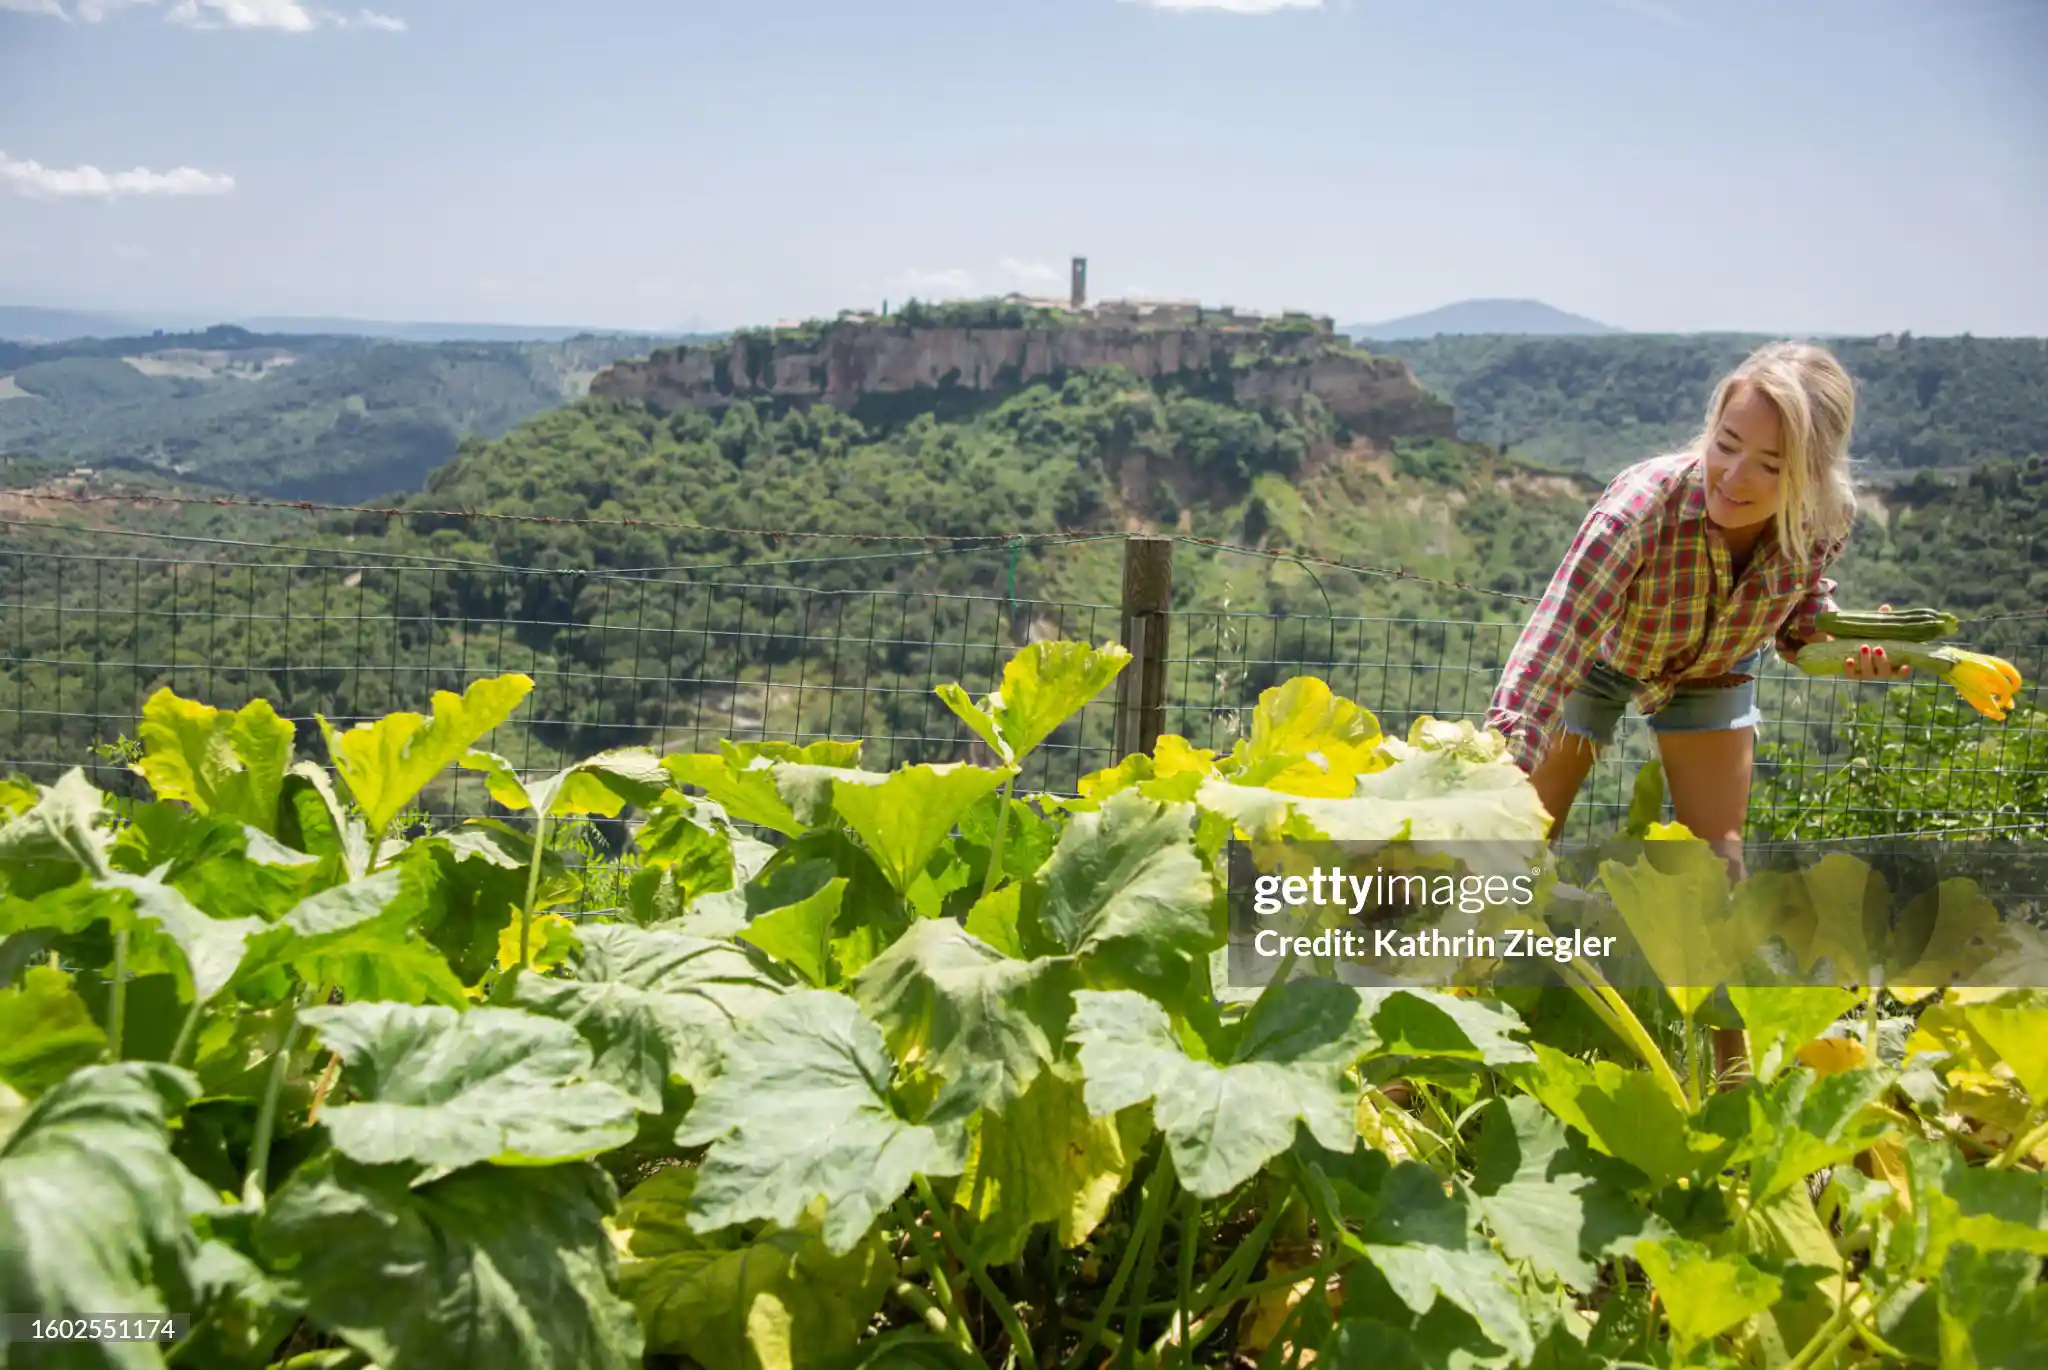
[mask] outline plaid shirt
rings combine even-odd
[[[1730,547],[1707,515],[1702,461],[1687,453],[1641,462],[1618,475],[1591,509],[1510,656],[1490,704],[1486,722],[1506,735],[1519,764],[1530,770],[1555,735],[1563,699],[1581,680],[1595,651],[1613,669],[1642,683],[1636,701],[1646,714],[1663,706],[1681,683],[1728,673],[1756,650],[1774,643],[1786,658],[1816,635],[1815,615],[1833,609],[1836,583],[1820,574],[1841,555],[1845,539],[1815,546],[1812,561],[1802,569],[1783,552],[1774,523],[1759,540],[1739,582],[1733,580]]]

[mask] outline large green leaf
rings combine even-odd
[[[773,922],[763,936],[782,946],[816,932],[815,921],[837,900],[821,967],[832,984],[854,974],[899,937],[918,916],[889,883],[864,845],[842,828],[832,826],[789,841],[750,883],[730,898],[723,896],[702,900],[687,922],[705,917],[716,904],[724,903],[735,910],[730,930],[713,926],[702,935],[737,935],[767,923],[789,906],[822,897],[822,901]],[[836,881],[844,884],[838,895],[829,892]],[[795,938],[776,938],[782,932],[795,933]]]
[[[1753,922],[1753,906],[1746,903],[1731,904],[1728,868],[1720,856],[1704,841],[1648,843],[1636,862],[1602,861],[1599,876],[1636,945],[1688,1023],[1718,987],[1739,978],[1747,955],[1761,944],[1760,928]]]
[[[1179,1180],[1191,1193],[1207,1198],[1227,1193],[1295,1143],[1298,1122],[1331,1151],[1350,1151],[1356,1143],[1354,1094],[1344,1073],[1373,1043],[1366,1008],[1356,991],[1329,981],[1298,979],[1261,998],[1249,1015],[1232,1060],[1222,1064],[1190,1058],[1162,1006],[1139,993],[1123,991],[1077,991],[1069,1035],[1078,1044],[1089,1112],[1101,1116],[1151,1100],[1155,1123],[1166,1136]]]
[[[1967,1024],[1996,1052],[2039,1107],[2048,1103],[2048,991],[2035,988],[2010,991],[1998,997],[1965,1005],[1960,1009]]]
[[[1868,983],[1873,969],[1882,964],[1891,896],[1882,875],[1854,856],[1836,851],[1800,871],[1762,871],[1746,880],[1737,892],[1737,901],[1750,907],[1759,924],[1782,937],[1804,972],[1826,966],[1835,980],[1845,983]]]
[[[750,1370],[800,1370],[849,1353],[881,1304],[894,1265],[878,1235],[871,1234],[845,1255],[828,1251],[810,1219],[796,1229],[770,1227],[746,1241],[722,1234],[704,1238],[689,1229],[687,1218],[697,1172],[673,1166],[641,1184],[624,1200],[617,1224],[629,1253],[621,1268],[621,1289],[639,1310],[651,1351],[687,1355],[700,1365]]]
[[[639,1370],[644,1342],[633,1308],[613,1292],[618,1262],[602,1219],[616,1205],[612,1182],[594,1165],[572,1164],[519,1170],[477,1165],[417,1186],[408,1167],[358,1165],[332,1153],[300,1167],[268,1202],[255,1233],[259,1255],[301,1295],[313,1321],[392,1370],[414,1367],[488,1367],[500,1370]]]
[[[120,899],[123,895],[132,911],[124,922],[138,938],[131,950],[134,974],[166,969],[178,977],[182,997],[208,1001],[238,973],[251,938],[262,933],[267,926],[258,918],[217,919],[208,917],[175,888],[155,880],[115,872],[98,883]]]
[[[976,704],[956,682],[938,686],[936,693],[1005,763],[1018,763],[1114,680],[1131,658],[1128,650],[1112,642],[1095,649],[1085,642],[1055,641],[1032,644],[1015,653],[1005,665],[999,688]]]
[[[840,977],[833,952],[834,930],[849,883],[846,877],[835,877],[814,893],[773,910],[749,923],[736,937],[781,960],[801,974],[812,987],[825,988],[837,984]]]
[[[1796,1050],[1813,1040],[1860,1001],[1854,993],[1834,985],[1745,986],[1732,983],[1726,988],[1731,1002],[1741,1016],[1749,1038],[1749,1054],[1760,1079],[1771,1079]]]
[[[1238,741],[1227,763],[1239,785],[1264,787],[1290,794],[1336,797],[1353,794],[1357,776],[1386,768],[1393,759],[1381,751],[1382,735],[1376,717],[1352,701],[1334,695],[1324,680],[1311,676],[1299,676],[1263,691],[1253,712],[1249,737]]]
[[[1517,1015],[1504,1005],[1433,991],[1403,989],[1367,992],[1365,998],[1373,1006],[1372,1023],[1381,1051],[1391,1054],[1469,1059],[1496,1066],[1536,1060],[1532,1049],[1512,1035],[1527,1030]]]
[[[1001,1111],[1026,1090],[1041,1069],[1054,1060],[1067,1013],[1071,984],[1066,963],[1046,959],[1020,962],[986,945],[949,920],[919,921],[853,979],[850,992],[870,1019],[883,1028],[889,1050],[902,1065],[919,1064],[946,1083],[934,1107],[934,1115],[963,1117],[981,1104]]]
[[[1186,804],[1160,804],[1134,790],[1112,795],[1097,811],[1075,815],[1043,868],[1026,884],[1018,917],[1024,950],[1031,955],[1072,955],[1082,958],[1090,983],[1102,988],[1136,987],[1170,998],[1186,993],[1194,960],[1221,942],[1212,919],[1215,883],[1191,842],[1195,811]]]
[[[592,1064],[591,1049],[569,1025],[512,1009],[478,1008],[462,1014],[443,1007],[371,1002],[306,1009],[300,1017],[345,1064],[344,1082],[361,1102],[332,1104],[319,1116],[339,1152],[366,1164],[414,1163],[437,1167],[458,1167],[485,1160],[514,1165],[543,1164],[596,1155],[631,1140],[635,1132],[633,1101],[611,1085],[588,1079]]]
[[[153,878],[175,887],[200,909],[216,918],[254,917],[271,922],[313,889],[331,881],[332,873],[318,857],[292,849],[238,818],[201,815],[175,803],[139,803],[127,806],[126,823],[113,843],[109,858],[117,870]]]
[[[1228,818],[1253,837],[1285,835],[1351,841],[1481,844],[1461,846],[1460,851],[1498,863],[1498,873],[1513,873],[1540,859],[1550,820],[1526,775],[1505,756],[1479,760],[1466,748],[1411,750],[1386,769],[1360,774],[1342,797],[1287,794],[1276,789],[1206,779],[1195,793],[1195,803]]]
[[[975,1216],[975,1239],[984,1258],[992,1264],[1007,1263],[1021,1255],[1028,1233],[1038,1224],[1051,1224],[1062,1247],[1076,1247],[1103,1221],[1113,1200],[1129,1179],[1149,1130],[1142,1108],[1098,1118],[1088,1112],[1083,1082],[1069,1063],[1040,1071],[1022,1095],[1001,1112],[983,1111],[974,1127],[966,1164],[955,1191],[955,1203]]]
[[[1644,1236],[1662,1235],[1661,1225],[1629,1196],[1626,1178],[1635,1172],[1574,1147],[1563,1125],[1532,1097],[1491,1099],[1480,1111],[1481,1127],[1474,1146],[1471,1186],[1481,1213],[1509,1257],[1529,1261],[1539,1273],[1583,1292],[1595,1286],[1600,1258],[1621,1253]]]
[[[25,777],[17,775],[0,777],[0,822],[16,817],[32,808],[40,797],[40,788]]]
[[[1003,783],[1004,773],[960,763],[906,766],[878,780],[855,783],[840,775],[830,781],[833,808],[861,839],[898,894],[905,892],[970,806],[992,793]]]
[[[717,1072],[725,1043],[740,1024],[759,1013],[785,991],[760,958],[734,943],[614,924],[579,927],[574,979],[558,979],[523,973],[512,980],[508,995],[513,1004],[575,1027],[594,1054],[593,1074],[625,1092],[644,1111],[660,1112],[664,1088],[673,1076],[701,1088]]]
[[[1004,884],[975,901],[964,920],[965,930],[980,941],[1011,957],[1026,960],[1020,926],[1021,902],[1024,886],[1020,884]]]
[[[477,680],[461,696],[438,690],[432,700],[432,718],[409,712],[394,713],[340,732],[323,717],[319,720],[335,770],[362,811],[369,834],[377,838],[430,781],[509,717],[534,686],[530,678],[519,673]]]
[[[1475,1216],[1466,1198],[1446,1194],[1440,1177],[1426,1167],[1406,1160],[1387,1171],[1375,1207],[1355,1241],[1409,1311],[1427,1315],[1441,1297],[1470,1315],[1488,1338],[1524,1362],[1534,1351],[1533,1333],[1517,1299],[1513,1272],[1475,1232]]]
[[[2040,1258],[2018,1251],[1982,1251],[1964,1242],[1949,1248],[1942,1267],[1938,1298],[1942,1370],[2038,1370],[2048,1341],[2048,1286],[2040,1283]]]
[[[860,742],[821,741],[799,746],[787,743],[738,743],[721,739],[718,754],[672,755],[663,759],[664,767],[678,783],[700,787],[735,821],[755,824],[791,836],[799,835],[812,825],[798,819],[777,788],[776,769],[778,763],[849,769],[858,765]]]
[[[194,1182],[168,1149],[168,1124],[196,1093],[189,1075],[161,1065],[131,1062],[82,1069],[47,1092],[0,1146],[0,1308],[54,1318],[173,1312],[160,1290],[172,1278],[193,1244],[186,1206]],[[36,1367],[129,1369],[162,1365],[161,1348],[150,1343],[74,1342],[37,1347]]]
[[[686,905],[704,895],[730,890],[750,876],[759,863],[746,865],[743,854],[747,845],[762,846],[736,832],[723,811],[713,801],[690,798],[673,789],[663,791],[646,809],[646,818],[634,836],[643,867],[662,871],[680,905]]]
[[[108,873],[109,835],[98,826],[104,811],[104,795],[86,779],[82,770],[76,767],[42,790],[34,806],[0,825],[0,875],[22,898],[31,898],[78,878],[79,871],[93,876]]]
[[[278,830],[278,806],[285,776],[291,764],[295,731],[291,723],[277,715],[268,700],[259,697],[233,713],[182,698],[167,687],[159,689],[144,705],[136,733],[144,753],[132,768],[146,779],[159,800],[186,802],[199,813],[229,816],[275,836]]]
[[[597,754],[542,779],[523,782],[508,760],[492,752],[471,750],[459,763],[466,769],[484,772],[490,798],[512,811],[532,810],[550,816],[591,815],[614,818],[627,804],[650,805],[669,782],[669,775],[651,749],[633,746]]]
[[[1898,913],[1885,968],[1885,984],[1901,987],[1941,987],[1970,978],[1995,957],[2008,932],[1997,908],[1973,881],[1951,877],[1914,897]],[[2016,983],[2040,986],[2039,980],[2024,980]],[[1910,996],[1920,998],[1930,989]]]
[[[461,983],[438,950],[415,930],[429,910],[434,871],[428,853],[412,853],[372,875],[324,890],[299,903],[276,924],[255,934],[241,974],[249,980],[281,967],[290,967],[308,985],[337,985],[349,999],[437,1003],[458,1008],[468,1003]]]
[[[128,972],[137,976],[167,972],[175,978],[180,999],[209,999],[233,978],[243,961],[249,939],[266,928],[259,918],[215,919],[198,909],[178,889],[157,880],[115,871],[91,883],[79,882],[31,901],[11,901],[0,909],[0,934],[36,927],[75,933],[103,920],[113,932],[130,934]]]
[[[1645,1240],[1636,1246],[1636,1256],[1662,1300],[1675,1348],[1681,1356],[1771,1307],[1781,1295],[1782,1280],[1761,1270],[1740,1254],[1716,1255],[1700,1244],[1676,1238]]]
[[[333,867],[336,879],[356,879],[368,873],[371,856],[370,837],[361,818],[349,812],[336,790],[331,773],[325,767],[310,761],[299,761],[289,769],[283,785],[279,836],[296,848],[320,857]]]
[[[1751,1125],[1742,1147],[1750,1156],[1751,1202],[1760,1203],[1798,1184],[1815,1171],[1852,1159],[1889,1131],[1888,1118],[1872,1110],[1891,1085],[1890,1073],[1864,1068],[1818,1077],[1806,1070],[1793,1071],[1749,1093]]]
[[[0,990],[0,1080],[31,1098],[52,1087],[72,1073],[101,1059],[108,1041],[86,1004],[72,988],[72,976],[54,966],[30,966],[19,987]]]
[[[371,943],[412,929],[437,951],[460,983],[473,986],[495,967],[502,937],[510,930],[516,947],[518,911],[526,906],[532,851],[532,836],[491,820],[476,820],[412,843],[400,859],[408,886],[418,880],[419,911],[363,931]],[[578,884],[551,844],[543,848],[540,878],[532,901],[535,913],[571,899]],[[425,999],[454,1004],[444,993],[430,994],[386,994],[375,997]]]
[[[202,1240],[186,1271],[192,1289],[189,1330],[174,1365],[187,1363],[229,1370],[258,1370],[273,1363],[273,1353],[305,1310],[239,1245],[211,1236]],[[235,1237],[245,1239],[248,1229],[239,1212],[234,1215]]]
[[[2014,1169],[1998,1170],[1969,1165],[1958,1149],[1914,1138],[1906,1143],[1907,1173],[1921,1272],[1931,1277],[1939,1272],[1951,1245],[1964,1242],[1985,1251],[2017,1250],[2048,1258],[2048,1175]]]
[[[1539,1042],[1533,1046],[1537,1062],[1502,1068],[1512,1081],[1540,1100],[1553,1114],[1588,1137],[1598,1149],[1641,1170],[1659,1188],[1724,1162],[1734,1144],[1724,1136],[1698,1128],[1647,1072],[1628,1070],[1612,1061],[1583,1062]]]
[[[833,1254],[848,1253],[916,1175],[957,1176],[964,1165],[966,1138],[960,1123],[921,1124],[900,1113],[889,1092],[895,1069],[878,1028],[845,996],[829,991],[804,991],[784,996],[742,1027],[728,1047],[725,1071],[702,1091],[675,1138],[683,1147],[709,1145],[692,1205],[692,1220],[707,1231],[760,1217],[790,1228],[815,1200],[824,1200],[822,1235]]]

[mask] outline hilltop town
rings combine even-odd
[[[1008,318],[1019,314],[1035,324],[1116,328],[1199,328],[1240,332],[1270,329],[1335,336],[1332,317],[1290,309],[1274,315],[1229,305],[1210,306],[1189,298],[1128,297],[1091,302],[1088,297],[1086,256],[1072,258],[1070,291],[1067,297],[1033,296],[1020,293],[933,305],[914,301],[894,318],[930,319],[935,317],[950,322],[992,316]],[[845,309],[837,317],[840,322],[859,324],[885,323],[891,318],[886,301],[879,312]],[[810,325],[793,322],[777,323],[777,331],[801,330]]]
[[[1418,386],[1405,362],[1360,351],[1336,333],[1330,317],[1291,311],[1275,316],[1182,300],[1086,300],[1086,259],[1075,258],[1071,296],[1059,301],[1022,295],[928,305],[913,301],[894,313],[845,310],[835,319],[741,331],[711,343],[656,350],[644,360],[620,361],[596,375],[589,390],[594,397],[638,401],[660,409],[721,408],[743,398],[871,410],[874,397],[953,392],[1008,393],[1084,371],[1120,366],[1139,382],[1181,386],[1259,408],[1294,409],[1312,396],[1342,424],[1366,436],[1453,436],[1451,409]]]

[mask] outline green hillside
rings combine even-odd
[[[242,492],[347,502],[419,487],[426,474],[449,459],[465,436],[496,437],[528,417],[581,395],[595,369],[650,346],[644,338],[588,337],[563,342],[410,344],[341,337],[262,335],[224,326],[194,334],[74,342],[48,346],[0,345],[0,455],[80,466],[151,470]]]
[[[1302,671],[1324,675],[1401,730],[1413,715],[1475,712],[1600,483],[1470,443],[1348,440],[1315,400],[1290,410],[1236,406],[1105,368],[975,405],[871,426],[836,410],[740,401],[717,413],[590,398],[534,415],[498,439],[467,438],[396,516],[36,500],[37,493],[123,488],[51,466],[16,471],[0,633],[17,647],[0,665],[0,700],[13,702],[8,758],[59,766],[118,733],[138,700],[161,683],[224,702],[261,693],[288,716],[353,718],[411,706],[481,670],[523,670],[542,682],[541,703],[500,745],[529,770],[568,755],[661,738],[688,748],[720,735],[888,737],[898,759],[954,759],[961,745],[932,714],[934,680],[975,677],[1031,636],[1115,637],[1125,533],[1176,532],[1174,724],[1203,745],[1227,746],[1242,710],[1265,687]],[[2047,663],[2048,541],[2048,461],[1985,461],[1963,478],[1925,472],[1869,495],[1849,555],[1837,570],[1845,604],[1933,603],[1970,616],[2024,614],[1970,629],[1969,642],[2015,658],[2032,680]],[[1854,741],[1835,685],[1794,680],[1772,682],[1788,811],[1808,755],[1838,764]],[[1106,743],[1097,731],[1048,750],[1032,783],[1067,784]],[[289,552],[64,530],[90,526],[289,546]],[[1978,747],[2003,736],[1949,711],[1941,744]],[[1871,813],[1881,832],[1898,804]]]
[[[1606,475],[1682,442],[1696,430],[1715,381],[1765,338],[1761,335],[1628,335],[1599,337],[1446,337],[1374,343],[1374,350],[1407,359],[1420,381],[1456,406],[1460,434],[1471,440],[1500,444],[1534,460]],[[1854,455],[1871,471],[1905,471],[1921,468],[1964,469],[1984,460],[2032,456],[2048,451],[2048,339],[1915,338],[1908,335],[1891,340],[1856,338],[1825,340],[1857,381],[1860,396]]]
[[[151,686],[138,662],[218,677],[219,689],[263,692],[286,714],[368,713],[417,704],[425,670],[479,659],[589,683],[565,690],[534,742],[542,759],[680,720],[665,690],[613,691],[607,682],[690,677],[745,685],[802,670],[823,671],[834,595],[915,595],[914,618],[861,631],[891,644],[874,662],[871,725],[905,737],[920,737],[941,644],[991,640],[990,606],[1005,599],[1114,606],[1118,598],[1122,532],[1156,529],[1251,546],[1250,553],[1184,545],[1176,558],[1176,605],[1233,616],[1380,614],[1491,621],[1478,664],[1510,640],[1519,605],[1492,592],[1535,593],[1584,508],[1587,486],[1456,444],[1340,445],[1319,407],[1267,413],[1153,389],[1112,368],[1029,389],[974,414],[874,430],[829,409],[775,413],[767,404],[660,415],[637,405],[589,399],[536,417],[497,441],[472,440],[409,501],[411,508],[491,511],[501,518],[350,516],[302,522],[292,546],[332,549],[293,573],[255,566],[250,551],[218,552],[226,571],[144,562],[111,566],[92,582],[41,556],[0,561],[26,603],[73,605],[73,612],[27,613],[18,635],[55,639],[0,684],[0,696],[46,702],[117,699]],[[938,537],[936,543],[860,544],[605,523],[628,518],[663,524]],[[1472,580],[1462,592],[1290,560],[1282,552]],[[55,531],[44,521],[18,526],[35,547],[98,555],[106,537]],[[1278,678],[1277,648],[1235,641],[1252,689]],[[1285,646],[1330,661],[1360,652],[1348,633]],[[823,726],[822,693],[765,722],[783,728]],[[721,580],[804,587],[800,596],[673,588]],[[93,504],[91,516],[127,527],[155,526],[153,509]],[[23,726],[17,745],[53,755],[86,742]],[[1114,609],[1066,625],[1097,638],[1117,633]],[[1215,640],[1241,633],[1235,619],[1203,628]],[[816,619],[788,617],[795,598],[816,607]],[[239,513],[201,507],[186,518]],[[1437,646],[1417,670],[1436,670]]]

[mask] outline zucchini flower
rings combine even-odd
[[[1957,648],[1944,648],[1942,652],[1959,658],[1950,668],[1945,677],[1964,699],[1980,712],[1991,718],[2001,720],[2005,718],[2016,698],[2022,682],[2017,669],[2001,658]]]
[[[1839,676],[1844,656],[1855,656],[1863,648],[1882,650],[1891,661],[1939,676],[1976,710],[1995,721],[2006,718],[2024,682],[2019,672],[2008,660],[1962,648],[1895,639],[1862,641],[1830,641],[1807,644],[1794,658],[1801,672],[1811,676]]]

